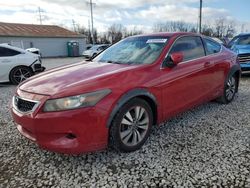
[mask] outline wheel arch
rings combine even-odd
[[[10,71],[9,70],[9,74],[8,78],[9,76],[9,81],[11,81],[11,77],[10,79],[12,71],[17,68],[21,67],[25,67],[29,69],[30,69],[30,72],[31,70],[33,74],[35,72],[33,70],[30,66],[26,65],[19,65],[12,67]]]
[[[238,88],[241,75],[241,69],[239,65],[236,65],[232,66],[227,76],[226,80],[228,80],[229,77],[235,75],[236,75],[237,81],[237,85],[236,92],[238,92]]]
[[[158,115],[157,104],[158,104],[155,96],[150,92],[146,89],[141,88],[139,89],[134,89],[129,91],[121,96],[113,109],[109,117],[106,125],[108,128],[110,127],[115,116],[119,110],[123,105],[129,101],[134,98],[140,98],[147,102],[150,106],[152,110],[153,114],[153,124],[156,124]]]

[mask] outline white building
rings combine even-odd
[[[67,42],[71,41],[75,41],[79,43],[79,54],[83,54],[82,53],[86,46],[86,36],[73,32],[61,27],[54,25],[40,25],[26,24],[6,23],[0,22],[0,43],[7,43],[14,46],[20,47],[24,49],[28,48],[32,48],[32,47],[40,49],[40,51],[43,57],[53,57],[68,56]]]

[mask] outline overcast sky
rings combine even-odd
[[[104,32],[111,23],[120,23],[130,28],[136,27],[150,33],[153,24],[160,21],[168,21],[175,20],[188,22],[196,24],[198,23],[199,0],[118,0],[93,0],[94,5],[93,9],[94,13],[94,27],[96,27],[99,32]],[[90,10],[88,0],[8,0],[0,0],[0,22],[6,22],[39,24],[38,10],[38,6],[40,6],[42,10],[43,24],[54,24],[72,28],[72,19],[81,26],[88,27],[88,22],[90,19]],[[203,0],[204,4],[203,15],[205,22],[212,22],[217,18],[224,17],[235,21],[240,32],[241,25],[244,24],[244,30],[248,30],[250,33],[250,13],[249,9],[250,5],[250,0]]]

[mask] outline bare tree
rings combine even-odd
[[[233,34],[234,36],[236,30],[235,27],[235,22],[230,20],[228,20],[225,18],[220,18],[215,21],[215,36],[219,38],[228,37],[233,37]]]
[[[219,38],[222,38],[224,34],[226,29],[225,22],[226,21],[225,18],[218,18],[220,19],[216,19],[215,24],[215,31],[216,35],[215,36]]]
[[[107,33],[103,33],[103,34],[98,36],[98,38],[97,42],[101,44],[109,44],[110,43],[109,38]]]
[[[112,43],[116,43],[117,42],[123,38],[123,33],[127,32],[126,31],[126,28],[121,24],[115,24],[111,25],[108,29],[108,35],[110,38]]]
[[[232,21],[229,20],[225,18],[219,18],[212,24],[208,22],[202,25],[202,34],[209,36],[214,36],[219,38],[228,37],[232,37],[235,33],[236,30],[235,27],[236,24]],[[197,32],[197,26],[194,24],[181,21],[169,21],[165,22],[159,22],[154,24],[153,29],[154,32],[178,32],[176,31],[185,32]]]
[[[166,32],[170,31],[170,27],[169,27],[168,23],[157,22],[159,23],[155,23],[153,27],[153,31],[156,32]]]
[[[142,34],[143,32],[143,31],[139,29],[135,26],[134,27],[134,28],[129,30],[129,29],[126,28],[124,33],[124,37],[126,37]]]
[[[231,38],[233,37],[236,31],[235,25],[236,25],[234,21],[229,21],[226,28],[226,35],[224,36]]]
[[[215,35],[215,32],[213,27],[210,22],[206,22],[208,23],[204,23],[202,26],[202,31],[200,32],[204,35],[209,36],[211,37]]]
[[[87,43],[92,44],[92,39],[90,30],[84,27],[84,26],[82,27],[78,27],[78,33],[82,34],[86,36],[87,36]],[[97,31],[98,30],[94,29],[94,34],[93,32],[94,38],[94,40],[97,41],[97,40],[98,36],[97,38],[98,33],[97,35]]]
[[[89,30],[90,29],[88,29],[84,27],[78,27],[78,33],[85,35],[87,37],[87,41],[85,42],[90,43],[91,43],[91,34]]]
[[[155,32],[177,32],[177,31],[181,32],[194,31],[195,29],[194,24],[189,23],[181,21],[169,21],[165,22],[159,22],[155,24],[154,23],[153,30]]]

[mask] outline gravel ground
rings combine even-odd
[[[235,101],[228,105],[223,105],[212,102],[193,109],[170,120],[160,127],[154,127],[148,140],[141,150],[131,153],[118,153],[110,149],[100,152],[85,155],[75,156],[68,156],[54,153],[42,150],[19,134],[13,122],[9,112],[9,105],[13,91],[16,87],[7,85],[0,87],[0,141],[1,145],[0,150],[0,187],[105,187],[207,187],[250,187],[250,79],[250,75],[242,78],[238,96]]]

